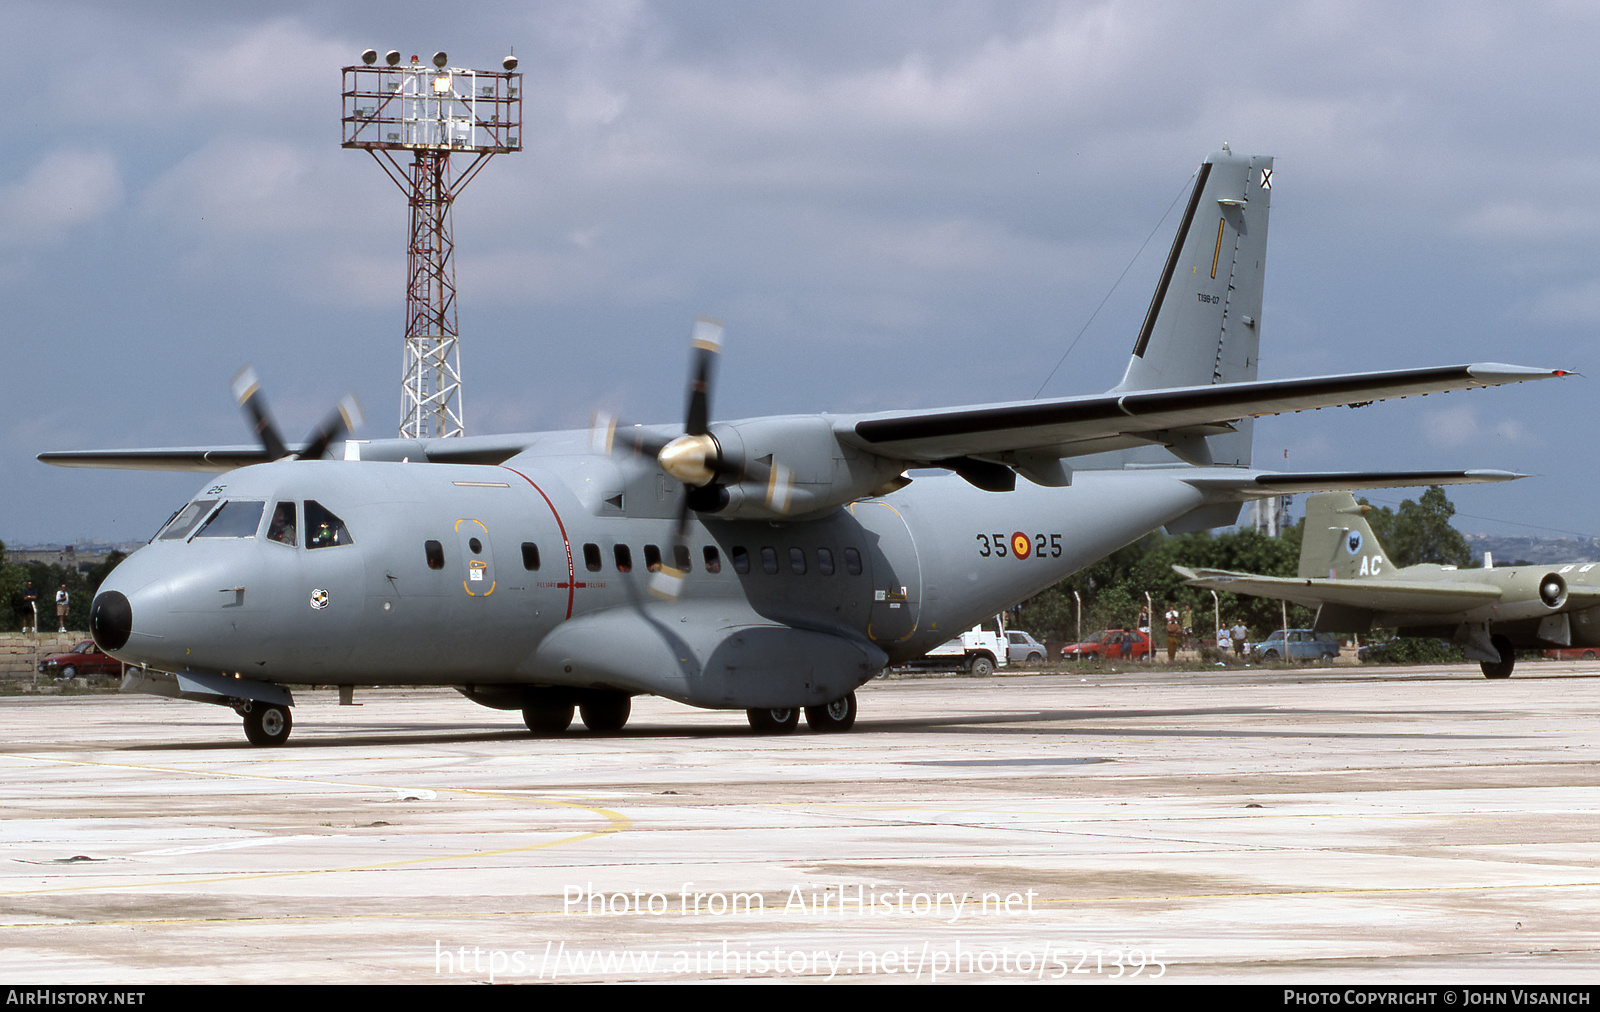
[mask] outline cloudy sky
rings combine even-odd
[[[937,2],[253,3],[1,2],[14,76],[0,115],[0,330],[6,408],[0,415],[0,538],[9,543],[144,538],[200,484],[199,477],[55,469],[32,459],[41,450],[247,442],[228,380],[254,362],[289,439],[299,438],[348,390],[364,402],[370,436],[394,435],[398,417],[407,215],[403,197],[366,153],[340,149],[340,69],[369,45],[491,70],[513,48],[525,74],[525,151],[495,160],[458,201],[455,219],[466,420],[470,434],[585,425],[596,407],[648,421],[680,416],[689,323],[703,312],[728,322],[715,415],[950,405],[1033,396],[1069,350],[1044,395],[1100,392],[1119,379],[1195,165],[1216,147],[1277,156],[1261,363],[1264,378],[1490,360],[1579,370],[1590,377],[1265,421],[1257,427],[1257,462],[1290,470],[1494,466],[1540,475],[1514,485],[1453,491],[1467,531],[1600,534],[1600,476],[1593,465],[1600,286],[1600,7],[1587,3],[1163,3]]]

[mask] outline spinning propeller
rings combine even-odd
[[[693,327],[691,372],[684,433],[671,439],[629,428],[619,435],[617,417],[604,413],[597,414],[591,439],[595,449],[611,455],[623,450],[637,456],[652,456],[662,471],[686,486],[669,557],[662,560],[661,568],[650,578],[649,590],[661,598],[676,599],[688,570],[676,565],[688,557],[686,540],[690,511],[717,513],[730,503],[729,485],[761,482],[765,487],[762,495],[768,507],[779,514],[789,511],[793,488],[792,471],[769,456],[752,460],[739,451],[725,448],[710,430],[710,390],[717,356],[721,353],[723,325],[712,318],[699,317]]]
[[[342,438],[364,422],[360,407],[353,394],[344,397],[333,412],[313,431],[302,449],[292,452],[283,441],[261,392],[259,380],[253,368],[247,365],[232,381],[232,391],[250,421],[254,432],[271,461],[291,458],[313,460],[322,458],[332,443]]]

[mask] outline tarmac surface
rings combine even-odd
[[[1600,981],[1600,664],[1525,661],[1510,681],[1485,681],[1475,667],[1050,674],[878,681],[859,692],[861,718],[852,733],[756,736],[739,713],[704,712],[641,697],[623,734],[530,738],[517,714],[482,709],[448,690],[367,690],[341,708],[333,692],[298,692],[293,738],[281,749],[250,748],[233,713],[202,704],[126,696],[0,698],[0,978],[11,984],[711,980],[1550,984]]]

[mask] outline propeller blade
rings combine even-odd
[[[331,444],[361,425],[364,419],[358,402],[353,394],[342,399],[336,409],[312,434],[305,447],[298,455],[300,459],[321,459]]]
[[[690,520],[689,498],[685,495],[679,511],[670,550],[671,564],[664,557],[659,569],[651,575],[647,588],[652,595],[664,600],[676,600],[681,593],[688,572],[676,567],[680,557],[687,555],[687,533]]]
[[[232,390],[237,401],[248,417],[254,432],[270,459],[277,460],[290,454],[278,431],[260,391],[260,383],[252,366],[246,366],[232,380]]]
[[[710,390],[716,358],[720,354],[724,328],[721,322],[708,317],[698,317],[691,332],[693,356],[689,399],[687,408],[685,432],[689,435],[704,435],[708,433],[710,410]]]

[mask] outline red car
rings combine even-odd
[[[1592,660],[1600,656],[1600,650],[1594,647],[1569,647],[1556,649],[1547,649],[1542,652],[1545,659],[1573,660]]]
[[[82,641],[74,646],[67,652],[46,657],[39,662],[39,672],[65,679],[80,675],[97,674],[120,675],[122,671],[121,662],[107,655],[98,648],[93,641]]]
[[[1151,640],[1148,632],[1144,630],[1131,630],[1113,629],[1099,631],[1087,641],[1062,647],[1062,658],[1079,659],[1092,656],[1107,659],[1118,659],[1130,656],[1137,661],[1151,653]],[[1125,653],[1124,638],[1132,637]]]

